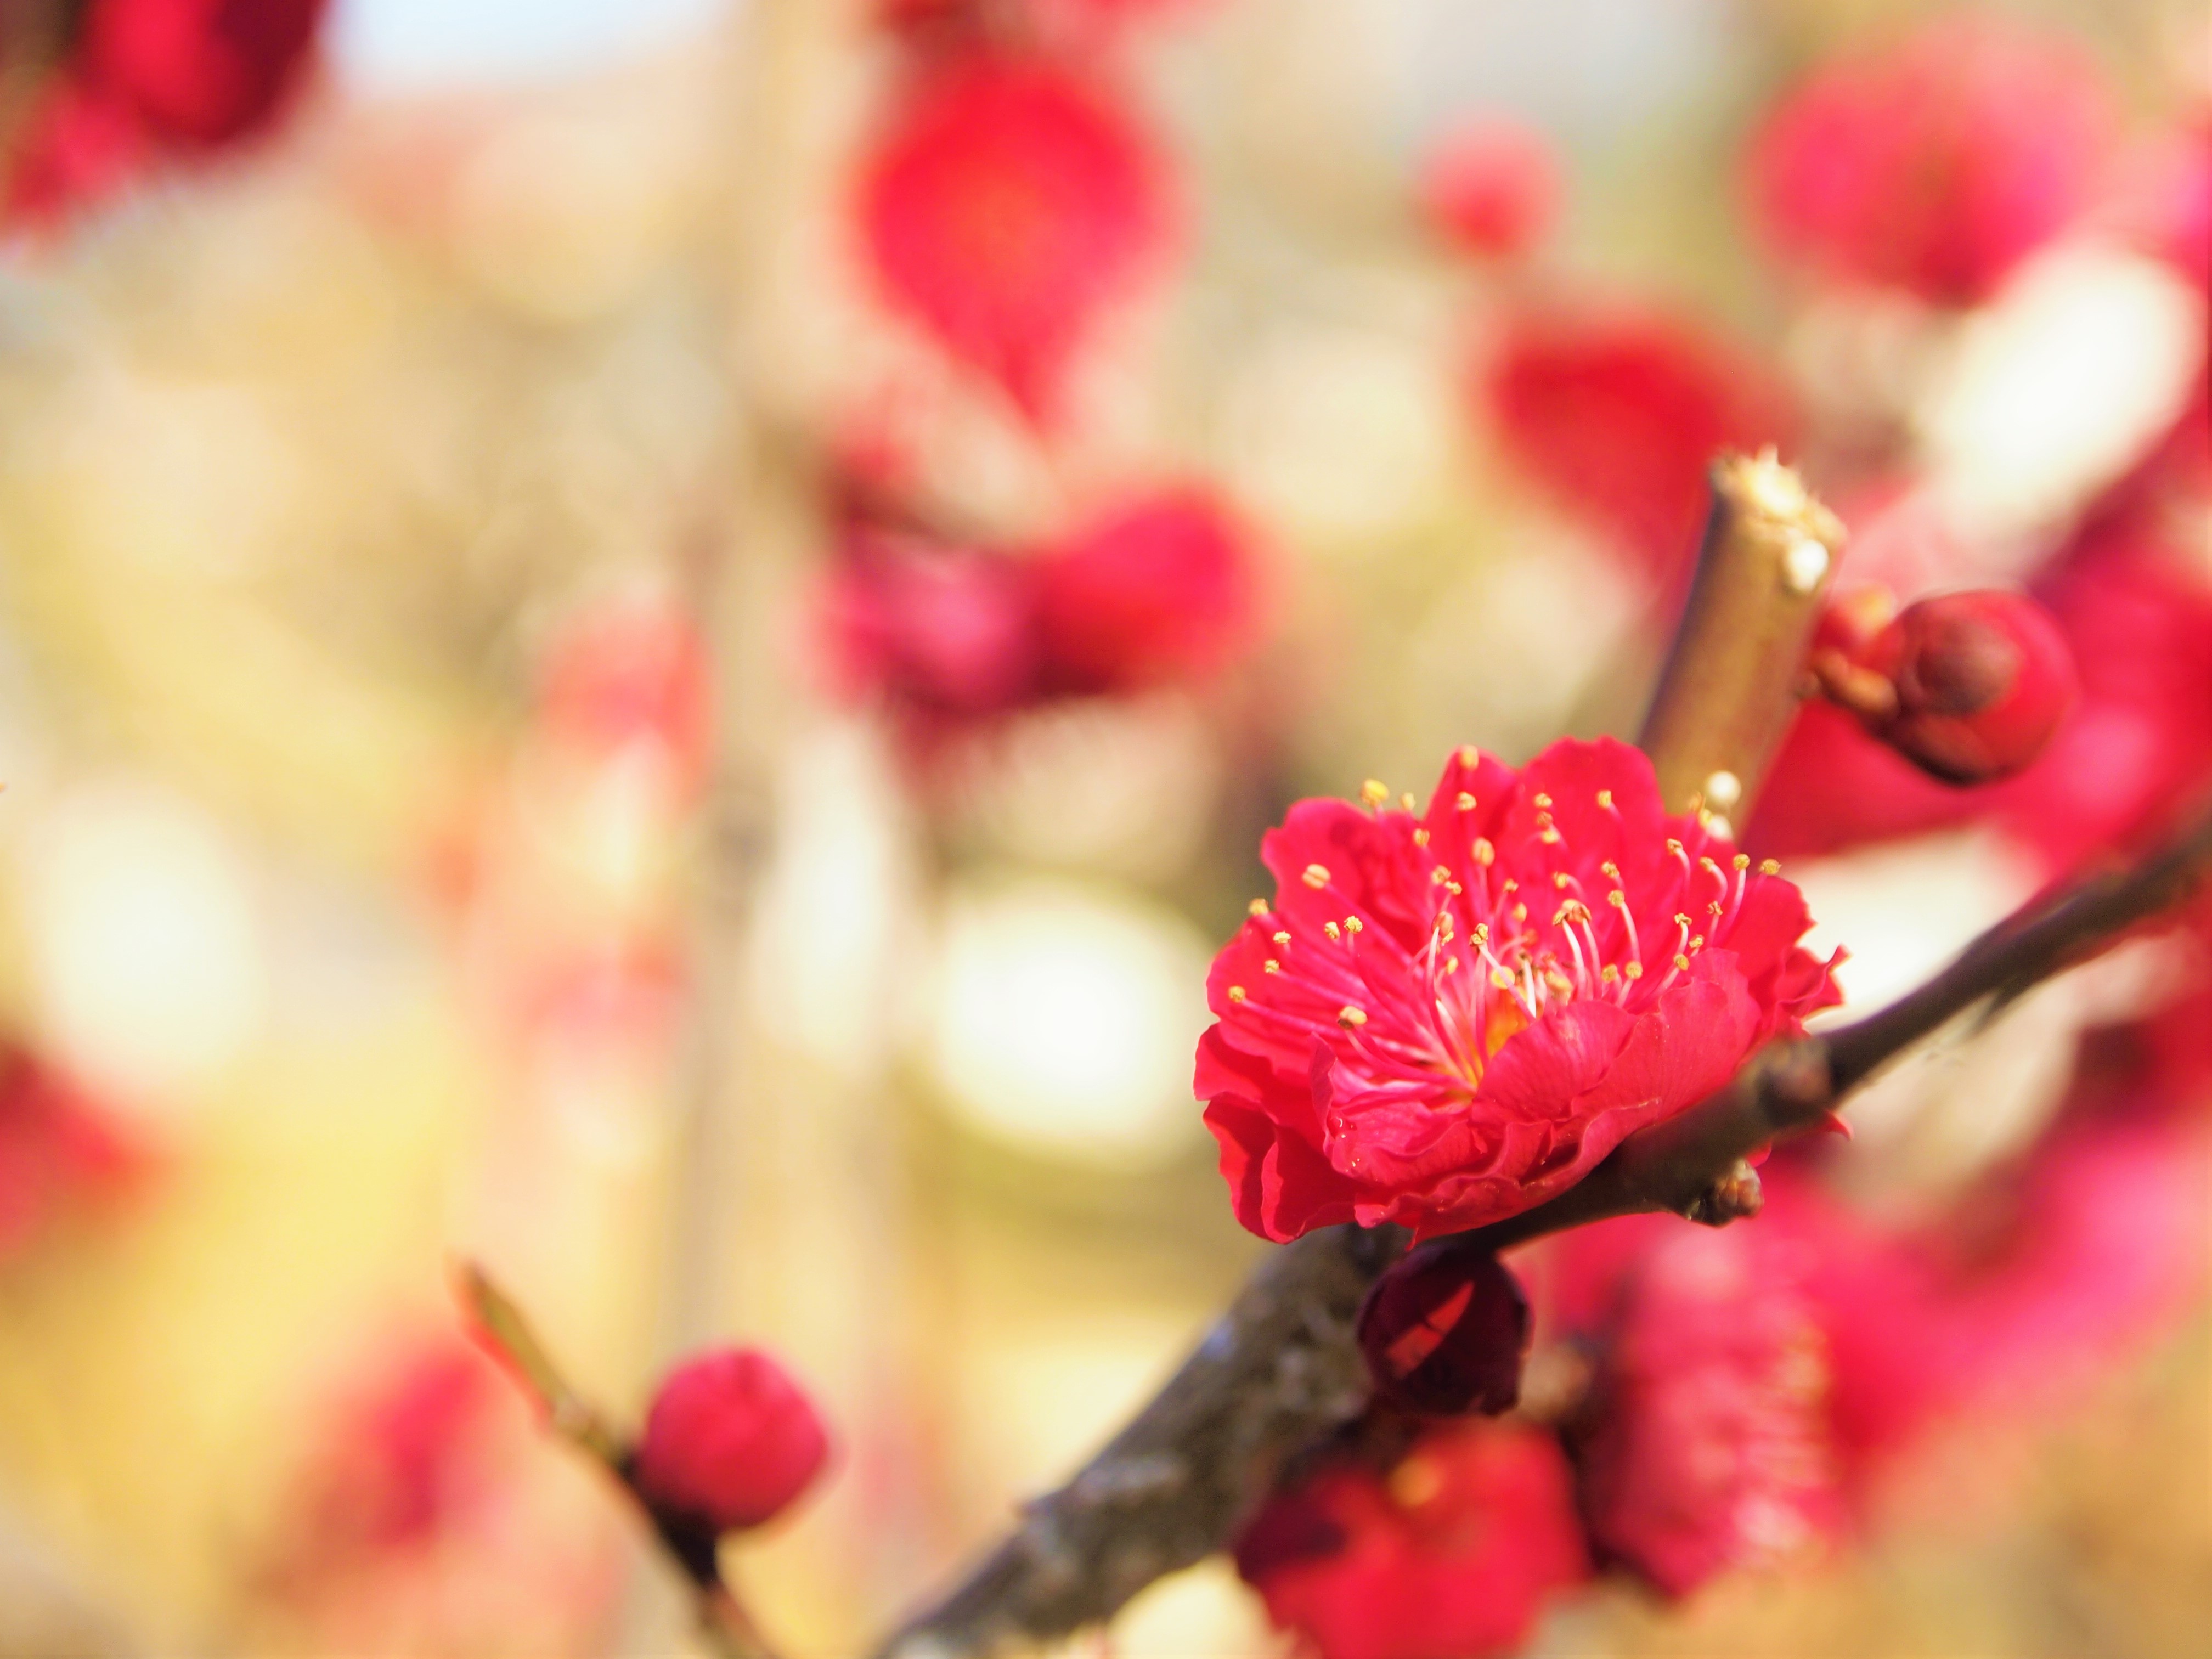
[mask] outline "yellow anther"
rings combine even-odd
[[[1533,805],[1540,810],[1548,810],[1553,805],[1553,799],[1547,793],[1539,791],[1532,796]]]
[[[1716,876],[1722,875],[1722,871],[1717,863],[1710,856],[1701,856],[1698,861],[1699,866]]]
[[[1599,976],[1601,984],[1610,984],[1617,982],[1620,977],[1620,971],[1613,964],[1607,963],[1601,966]]]
[[[1330,872],[1326,867],[1316,862],[1308,866],[1303,873],[1302,879],[1310,888],[1317,890],[1328,885],[1331,879]]]
[[[1291,942],[1291,935],[1286,931],[1277,931],[1271,935],[1272,940],[1280,945],[1286,945]]]
[[[1547,823],[1540,831],[1537,839],[1545,845],[1557,845],[1562,842],[1563,837],[1556,829]]]
[[[1339,925],[1333,921],[1324,922],[1324,931],[1332,942],[1340,940],[1342,936]]]
[[[1369,1018],[1365,1012],[1356,1006],[1347,1005],[1340,1010],[1337,1018],[1339,1024],[1348,1029],[1364,1026]]]
[[[1279,960],[1270,958],[1265,961],[1263,964],[1264,971],[1269,974],[1279,974],[1281,970],[1281,964]]]
[[[1747,855],[1739,853],[1733,857],[1732,863],[1733,869],[1740,872],[1747,869],[1751,862]]]
[[[1569,886],[1571,878],[1565,872],[1556,872],[1553,878],[1555,888],[1563,891]]]
[[[1228,989],[1228,997],[1232,1003],[1243,1003],[1247,998],[1246,988],[1239,985],[1232,985]]]
[[[1601,873],[1608,879],[1619,884],[1622,879],[1620,871],[1617,864],[1610,860],[1606,860],[1600,866]]]
[[[1625,965],[1623,971],[1626,978],[1632,981],[1639,980],[1643,975],[1643,965],[1638,962],[1632,962]]]
[[[1430,878],[1432,884],[1440,885],[1450,879],[1450,870],[1446,866],[1440,864],[1432,868]]]
[[[1673,918],[1674,923],[1686,927],[1691,924],[1691,917],[1686,913],[1677,912]]]
[[[1487,923],[1476,923],[1472,931],[1471,937],[1474,942],[1480,946],[1486,944],[1490,936],[1490,931]]]
[[[1412,838],[1416,848],[1424,849],[1430,843],[1431,833],[1426,828],[1416,827],[1413,832]]]
[[[1495,860],[1495,849],[1487,838],[1478,836],[1473,841],[1470,850],[1471,855],[1476,864],[1485,867],[1490,866]]]
[[[1608,891],[1607,895],[1607,902],[1614,908],[1626,910],[1626,892],[1619,888]]]
[[[1686,954],[1677,953],[1674,958],[1674,965],[1677,970],[1686,970],[1689,966],[1689,958]]]
[[[1458,970],[1461,966],[1461,961],[1456,956],[1446,959],[1443,972],[1447,975]]]
[[[1343,923],[1346,933],[1356,934],[1363,931],[1364,925],[1357,916],[1347,916]]]
[[[1671,855],[1683,854],[1685,851],[1684,844],[1678,839],[1668,837],[1665,842],[1666,850]]]
[[[1770,876],[1778,874],[1781,867],[1778,862],[1771,858],[1759,861],[1759,870],[1761,874]]]
[[[1462,765],[1471,769],[1479,765],[1480,758],[1480,752],[1474,745],[1463,745],[1457,750],[1457,757]]]
[[[1364,781],[1360,787],[1360,797],[1363,802],[1371,808],[1379,807],[1389,799],[1390,792],[1386,785],[1376,780],[1370,779]]]
[[[1509,895],[1517,890],[1520,884],[1516,878],[1507,878],[1501,883],[1500,890],[1502,894]]]
[[[1708,914],[1717,919],[1724,914],[1724,907],[1718,900],[1709,902],[1705,908]]]
[[[1410,813],[1416,810],[1416,799],[1411,792],[1404,792],[1400,795],[1399,803],[1401,810]]]
[[[1688,942],[1687,949],[1693,953],[1703,948],[1706,941],[1702,934],[1692,935]]]
[[[1511,908],[1510,914],[1514,921],[1517,922],[1525,923],[1528,914],[1526,903],[1516,903]]]
[[[1264,918],[1269,912],[1269,902],[1263,899],[1256,898],[1250,902],[1248,907],[1249,914],[1256,918]]]
[[[1610,811],[1613,809],[1613,799],[1612,791],[1608,788],[1601,788],[1596,793],[1596,804],[1602,810]]]
[[[1462,791],[1457,793],[1455,803],[1456,810],[1462,811],[1471,811],[1476,810],[1478,803],[1476,798],[1471,793]]]

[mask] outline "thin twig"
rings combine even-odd
[[[550,1427],[599,1466],[623,1489],[693,1588],[697,1625],[702,1638],[720,1659],[778,1659],[720,1572],[713,1531],[658,1510],[637,1487],[632,1448],[570,1384],[550,1358],[516,1304],[473,1261],[463,1260],[453,1267],[453,1285],[476,1334],[543,1411]]]

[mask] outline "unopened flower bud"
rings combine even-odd
[[[2008,776],[2030,764],[2042,750],[2077,697],[2078,683],[2069,646],[2047,613],[2027,596],[1998,589],[1939,595],[1909,605],[1864,647],[1854,666],[1893,689],[1894,707],[1856,706],[1869,729],[1929,774],[1956,784],[1985,783]]]
[[[1423,204],[1433,224],[1460,249],[1480,256],[1510,258],[1528,253],[1550,228],[1557,213],[1561,188],[1559,166],[1546,139],[1539,132],[1505,118],[1478,118],[1449,132],[1428,156],[1422,180]]]
[[[770,1357],[755,1349],[723,1349],[698,1355],[679,1365],[665,1378],[650,1408],[632,1471],[636,1490],[658,1511],[724,1531],[759,1526],[783,1510],[814,1480],[827,1458],[829,1444],[823,1425],[803,1390]]]
[[[1494,1256],[1443,1241],[1416,1250],[1389,1268],[1372,1287],[1359,1312],[1357,1332],[1379,1400],[1402,1409],[1434,1416],[1474,1412],[1494,1415],[1512,1408],[1518,1398],[1521,1367],[1528,1334],[1528,1305],[1516,1280]]]

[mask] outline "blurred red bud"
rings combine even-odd
[[[1510,258],[1528,252],[1548,231],[1556,216],[1561,186],[1557,162],[1543,135],[1513,120],[1481,116],[1450,131],[1431,151],[1422,173],[1422,202],[1433,224],[1460,249],[1479,255]]]
[[[1981,590],[1936,596],[1907,606],[1859,654],[1853,666],[1893,688],[1894,707],[1885,712],[1878,703],[1853,702],[1871,731],[1925,771],[1948,782],[1964,785],[1992,781],[2017,773],[2038,757],[2077,698],[2079,685],[2069,648],[2050,615],[2026,595],[1999,590]]]
[[[1528,1335],[1528,1310],[1518,1284],[1492,1255],[1454,1247],[1449,1240],[1415,1250],[1389,1268],[1370,1290],[1359,1312],[1357,1331],[1380,1401],[1402,1409],[1430,1415],[1499,1414],[1517,1403],[1522,1362]]]
[[[828,1457],[829,1442],[824,1425],[801,1388],[770,1357],[757,1349],[724,1349],[700,1354],[674,1369],[663,1382],[650,1409],[632,1473],[637,1491],[657,1512],[725,1531],[760,1526],[783,1510],[816,1479]]]

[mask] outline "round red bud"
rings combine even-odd
[[[720,1532],[757,1527],[782,1511],[815,1480],[828,1457],[829,1442],[823,1425],[803,1390],[775,1360],[757,1349],[722,1349],[693,1357],[668,1373],[653,1401],[635,1458],[632,1477],[638,1493],[659,1513]]]
[[[1415,1250],[1389,1268],[1371,1288],[1358,1313],[1357,1334],[1380,1402],[1425,1415],[1499,1414],[1516,1405],[1529,1326],[1526,1301],[1512,1275],[1489,1253],[1460,1247],[1448,1238]]]
[[[1864,647],[1855,665],[1894,688],[1893,708],[1860,708],[1869,730],[1923,769],[1946,781],[1964,785],[1994,781],[2021,771],[2040,754],[2077,698],[2079,684],[2069,647],[2048,613],[2026,595],[1998,589],[1942,594],[1909,605]]]

